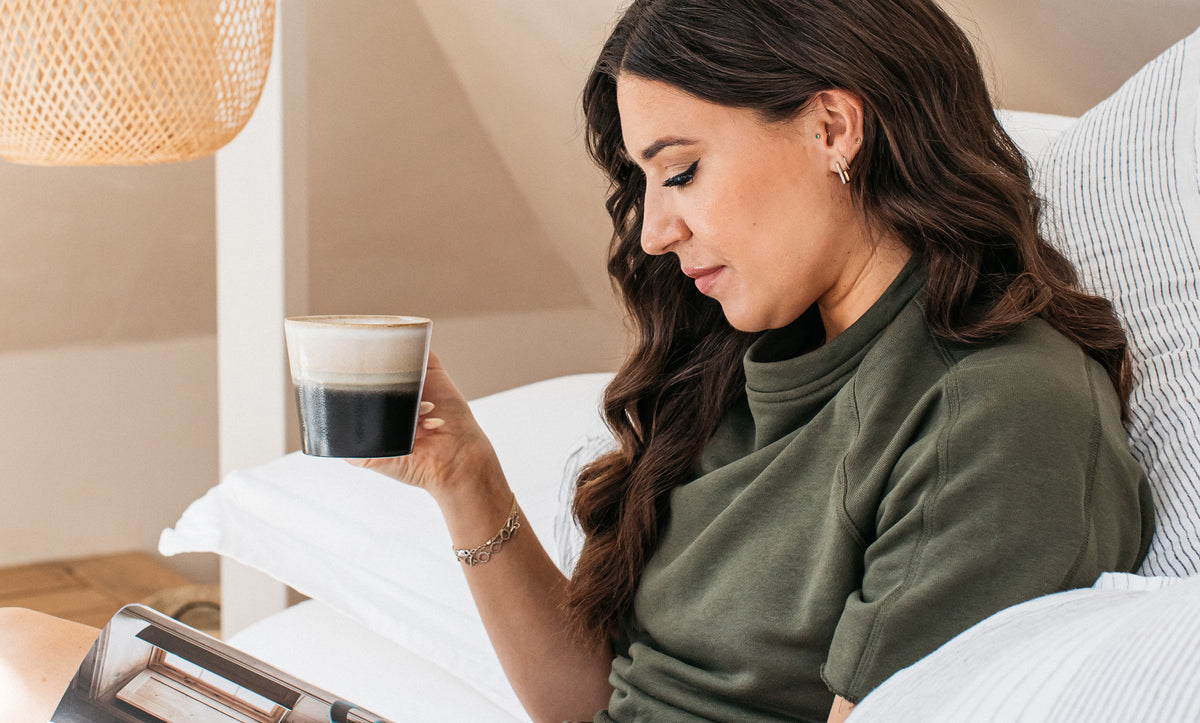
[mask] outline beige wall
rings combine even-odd
[[[989,68],[995,101],[1001,107],[1077,116],[1116,90],[1134,72],[1166,48],[1200,26],[1200,3],[1195,0],[938,0],[974,39],[984,65]]]
[[[206,159],[187,163],[141,168],[51,168],[1,163],[0,172],[0,307],[9,310],[0,329],[0,353],[83,343],[105,345],[212,333],[215,329],[214,220],[213,162]]]
[[[412,3],[342,0],[310,3],[308,21],[310,28],[308,106],[310,221],[310,305],[313,313],[404,312],[445,318],[587,306],[572,270],[535,216],[482,127],[439,46]],[[354,41],[372,33],[380,42]]]
[[[552,374],[612,368],[620,357],[623,336],[602,266],[607,230],[602,205],[603,183],[582,153],[577,105],[582,79],[621,0],[287,0],[308,5],[309,306],[312,312],[420,313],[435,318],[435,345],[472,397]],[[0,565],[122,549],[153,549],[157,532],[216,479],[215,283],[212,161],[129,169],[47,169],[0,164],[0,307],[7,310],[0,328],[0,483],[9,502],[0,514]],[[1002,106],[1076,115],[1114,90],[1136,68],[1200,23],[1200,5],[1190,0],[944,0],[977,40]],[[211,564],[184,561],[194,575],[212,576]]]
[[[215,341],[212,334],[104,345],[78,344],[0,353],[0,480],[5,500],[0,510],[0,565],[156,547],[159,530],[182,510],[181,505],[203,493],[216,477],[216,372]],[[187,574],[202,579],[213,576],[212,562],[194,556],[176,561]]]

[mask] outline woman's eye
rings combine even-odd
[[[698,160],[690,165],[685,171],[677,175],[671,177],[665,180],[662,185],[665,187],[673,187],[685,185],[692,180],[698,167]]]

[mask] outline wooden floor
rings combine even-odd
[[[155,594],[165,590],[189,585],[189,580],[144,553],[122,553],[109,555],[20,566],[0,569],[0,607],[26,607],[101,628],[125,604],[143,602]]]

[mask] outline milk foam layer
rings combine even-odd
[[[431,321],[419,318],[379,316],[367,317],[342,316],[338,317],[303,317],[284,320],[292,381],[344,385],[391,385],[421,382],[428,353]]]
[[[418,388],[422,381],[420,369],[410,372],[382,373],[355,373],[312,371],[302,372],[300,377],[293,371],[292,378],[294,384],[319,385],[324,387],[341,388],[402,389]]]

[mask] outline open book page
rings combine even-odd
[[[383,718],[297,679],[210,636],[182,624],[150,608],[132,604],[119,611],[106,626],[84,660],[51,718],[50,723],[330,723],[391,723]]]

